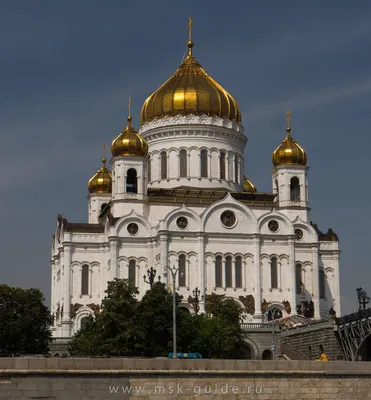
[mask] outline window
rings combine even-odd
[[[184,254],[183,254],[179,256],[179,261],[178,280],[179,284],[178,282],[179,287],[185,287],[186,285],[186,258]]]
[[[278,181],[276,178],[275,183],[275,189],[277,196],[276,198],[278,202],[279,198],[279,188]]]
[[[241,256],[237,256],[235,260],[235,284],[236,288],[242,288],[242,260]]]
[[[88,295],[89,293],[89,267],[88,265],[84,265],[82,266],[81,281],[81,294],[84,295]]]
[[[302,286],[302,268],[301,264],[296,264],[295,270],[296,276],[295,283],[296,281],[296,294],[301,294]]]
[[[167,179],[167,155],[165,151],[161,152],[161,179]]]
[[[238,157],[239,156],[235,155],[234,163],[235,175],[235,182],[238,183],[239,183],[240,179],[239,178],[239,168]]]
[[[208,154],[207,150],[202,150],[201,153],[201,177],[208,177]]]
[[[132,168],[127,171],[126,191],[128,193],[137,193],[138,188],[137,187],[137,171],[134,169]]]
[[[226,170],[226,156],[225,152],[222,152],[220,155],[220,179],[226,179],[226,173],[225,168]]]
[[[136,282],[135,276],[136,268],[136,261],[134,260],[130,260],[129,263],[129,267],[128,276],[129,284],[133,286],[135,286]]]
[[[148,173],[148,182],[151,182],[152,178],[151,180],[151,159],[152,158],[148,157],[148,165],[147,169]]]
[[[326,298],[325,283],[325,273],[323,269],[320,269],[319,272],[319,295],[321,299],[325,299]]]
[[[276,320],[279,319],[283,317],[282,310],[278,308],[274,307],[268,310],[267,317],[268,321]]]
[[[290,200],[293,201],[300,201],[300,190],[299,179],[296,177],[292,177],[290,183]]]
[[[278,288],[278,272],[277,257],[272,257],[271,260],[271,288],[274,289]]]
[[[82,318],[80,322],[80,329],[84,329],[87,324],[87,323],[89,319],[89,318],[90,317],[86,316]]]
[[[222,286],[222,258],[221,256],[217,256],[216,258],[215,265],[215,286],[221,288]]]
[[[180,177],[187,177],[187,154],[186,150],[182,149],[179,153],[179,160],[180,166],[179,164],[180,170]]]
[[[225,285],[226,287],[231,288],[232,286],[232,258],[231,256],[227,256],[226,258],[225,265],[225,281],[226,279]]]

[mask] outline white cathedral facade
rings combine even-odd
[[[330,229],[324,234],[310,220],[307,155],[301,146],[292,138],[289,117],[285,137],[272,155],[273,167],[271,171],[272,193],[260,193],[245,175],[244,156],[247,137],[242,125],[241,113],[235,99],[206,73],[193,55],[193,41],[188,41],[188,55],[174,74],[144,102],[141,113],[141,125],[137,133],[129,115],[127,128],[112,142],[111,172],[107,167],[105,158],[101,168],[88,182],[88,223],[72,223],[59,214],[53,239],[51,265],[51,310],[55,317],[53,333],[57,337],[70,337],[80,329],[85,317],[99,313],[108,281],[125,277],[138,287],[141,297],[150,287],[143,277],[151,267],[172,290],[171,277],[164,277],[165,266],[178,268],[175,290],[184,297],[182,306],[194,313],[193,306],[187,300],[197,287],[200,292],[200,312],[205,312],[205,298],[210,293],[222,294],[235,300],[246,312],[248,322],[259,322],[300,314],[313,319],[327,318],[331,312],[340,313],[339,264],[339,245],[337,235]]]

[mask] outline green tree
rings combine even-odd
[[[129,284],[128,280],[124,279],[116,279],[108,283],[108,287],[106,291],[106,296],[102,302],[102,310],[95,320],[91,319],[84,328],[75,335],[70,344],[70,353],[76,355],[94,355],[117,356],[131,356],[136,354],[141,347],[139,342],[143,336],[142,328],[138,323],[137,317],[138,313],[138,304],[136,297],[138,290]]]
[[[48,309],[43,302],[45,300],[42,293],[37,289],[25,289],[0,285],[0,355],[7,355],[38,354],[45,354],[49,352],[49,347],[52,337],[50,329],[53,323],[53,319]]]

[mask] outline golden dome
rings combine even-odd
[[[253,183],[245,176],[244,178],[243,189],[244,192],[256,193],[257,191],[257,189]]]
[[[274,166],[286,164],[306,165],[307,161],[307,156],[305,151],[291,136],[290,131],[291,133],[291,127],[286,128],[287,135],[280,145],[275,149],[272,155],[272,161]]]
[[[124,131],[119,134],[113,141],[111,147],[111,151],[113,156],[140,156],[145,157],[148,153],[148,147],[147,143],[135,129],[134,129],[131,124],[132,119],[130,115],[127,119],[128,120],[128,124]]]
[[[217,116],[222,118],[226,118],[241,123],[241,112],[235,99],[212,78],[210,77],[197,61],[192,52],[193,44],[190,33],[189,40],[187,44],[188,50],[188,55],[173,75],[158,89],[150,96],[146,99],[141,111],[141,125],[156,118],[162,118],[166,116],[185,115],[200,115]],[[189,29],[192,24],[190,19]]]
[[[105,167],[106,160],[104,157],[102,160],[102,166],[93,177],[89,180],[88,185],[88,190],[90,194],[97,193],[111,193],[112,191],[112,176],[109,170]]]

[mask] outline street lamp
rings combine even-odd
[[[367,296],[367,292],[360,287],[356,289],[357,293],[358,300],[359,304],[359,311],[363,310],[361,309],[365,310],[368,303],[370,303],[370,298],[371,297]]]
[[[190,299],[192,304],[194,308],[195,313],[198,314],[200,308],[199,305],[200,299],[201,301],[205,300],[203,294],[200,298],[200,291],[197,286],[192,292],[193,294],[193,299],[191,296]]]
[[[154,282],[156,274],[156,270],[155,268],[154,270],[152,266],[151,268],[147,270],[147,276],[145,275],[143,275],[144,282],[149,284],[151,289]],[[159,282],[161,279],[160,275],[158,278]],[[148,280],[147,278],[148,275]]]
[[[173,359],[177,358],[176,337],[176,292],[175,288],[176,280],[176,274],[178,273],[179,267],[177,268],[174,266],[171,268],[168,266],[163,267],[170,272],[172,277],[173,291]],[[167,277],[167,272],[165,272],[163,276]]]
[[[270,310],[272,319],[272,343],[271,348],[272,354],[272,358],[274,361],[276,347],[275,340],[275,323],[276,315],[278,312],[278,317],[282,316],[281,310],[276,308],[274,308]]]

